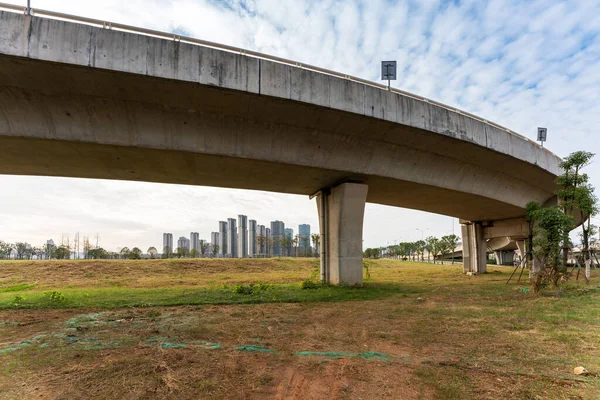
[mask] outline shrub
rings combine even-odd
[[[25,299],[22,295],[18,294],[16,296],[15,294],[13,301],[13,305],[16,306],[20,305]]]
[[[63,303],[66,299],[66,298],[61,292],[57,291],[52,291],[50,292],[44,292],[43,294],[44,296],[50,303],[57,304]]]
[[[316,282],[311,280],[303,280],[300,285],[301,289],[317,289],[322,287],[322,285],[320,282]]]
[[[240,284],[236,284],[234,287],[234,292],[238,294],[257,294],[269,290],[272,286],[272,284],[264,283],[260,283],[258,284],[250,284],[246,285]]]

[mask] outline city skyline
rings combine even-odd
[[[305,255],[308,250],[313,248],[313,243],[310,235],[311,229],[309,224],[298,224],[298,230],[299,240],[297,246],[293,246],[291,242],[295,237],[293,228],[285,228],[285,222],[278,220],[268,222],[277,232],[273,240],[270,244],[271,230],[262,225],[258,225],[255,219],[248,220],[248,215],[238,214],[237,222],[234,218],[227,218],[227,221],[218,221],[218,231],[211,231],[209,239],[201,239],[198,232],[191,232],[189,239],[184,236],[179,237],[176,248],[172,244],[173,232],[163,232],[163,247],[158,252],[172,254],[176,253],[179,248],[183,248],[190,253],[194,248],[201,254],[200,247],[201,242],[208,243],[209,247],[205,253],[211,256],[215,253],[212,246],[217,245],[217,257],[234,258],[243,258],[268,255],[276,256],[289,255],[292,247],[297,247],[300,255]],[[289,241],[286,249],[281,249],[280,241],[283,235],[287,236]],[[221,238],[223,233],[227,237],[225,250],[221,249],[222,242]],[[265,242],[261,251],[258,237],[263,237]],[[232,245],[236,248],[233,252],[228,249]],[[303,243],[308,243],[308,248],[303,247]],[[302,240],[303,234],[307,236]],[[274,249],[270,249],[271,243]]]

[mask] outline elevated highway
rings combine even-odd
[[[332,283],[362,284],[362,227],[365,202],[412,208],[461,218],[465,248],[465,271],[485,272],[485,241],[497,237],[524,238],[528,232],[523,218],[527,201],[553,202],[560,158],[535,143],[511,131],[464,112],[401,91],[384,89],[381,85],[310,66],[295,65],[290,61],[182,37],[128,27],[38,10],[33,16],[12,10],[0,12],[0,173],[132,180],[251,189],[317,196],[323,247],[321,259],[323,278]]]

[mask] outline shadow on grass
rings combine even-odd
[[[362,287],[349,287],[327,286],[311,289],[302,289],[299,284],[269,284],[262,290],[251,293],[237,293],[233,286],[190,288],[159,288],[147,289],[114,287],[93,289],[66,289],[59,292],[64,298],[59,301],[53,301],[41,291],[31,290],[20,293],[22,297],[17,305],[14,301],[14,295],[0,294],[0,309],[15,308],[62,308],[97,307],[104,308],[192,305],[216,305],[239,304],[337,302],[360,300],[374,300],[386,298],[395,295],[406,295],[422,293],[421,289],[412,285],[406,285],[395,283],[382,283],[368,282]]]

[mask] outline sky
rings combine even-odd
[[[600,153],[600,0],[555,1],[470,0],[466,1],[419,0],[409,1],[373,0],[129,0],[125,2],[114,0],[31,0],[33,7],[176,33],[266,53],[376,81],[380,78],[380,60],[398,60],[398,79],[392,86],[462,109],[507,127],[535,140],[538,125],[548,128],[547,148],[563,158],[573,151],[584,150]],[[217,221],[243,214],[263,225],[275,219],[282,220],[296,232],[300,223],[309,223],[314,231],[318,230],[316,204],[306,197],[254,191],[134,182],[41,177],[0,176],[0,240],[23,241],[38,245],[51,238],[59,242],[62,235],[100,236],[100,246],[107,248],[162,246],[162,232],[172,232],[176,238],[197,230],[201,238],[210,239],[210,232],[218,230]],[[450,217],[391,207],[368,204],[365,211],[364,248],[417,239],[430,235],[461,234],[458,221]],[[599,153],[594,163],[587,168],[593,185],[600,188],[600,157]],[[25,5],[25,0],[9,3]]]

